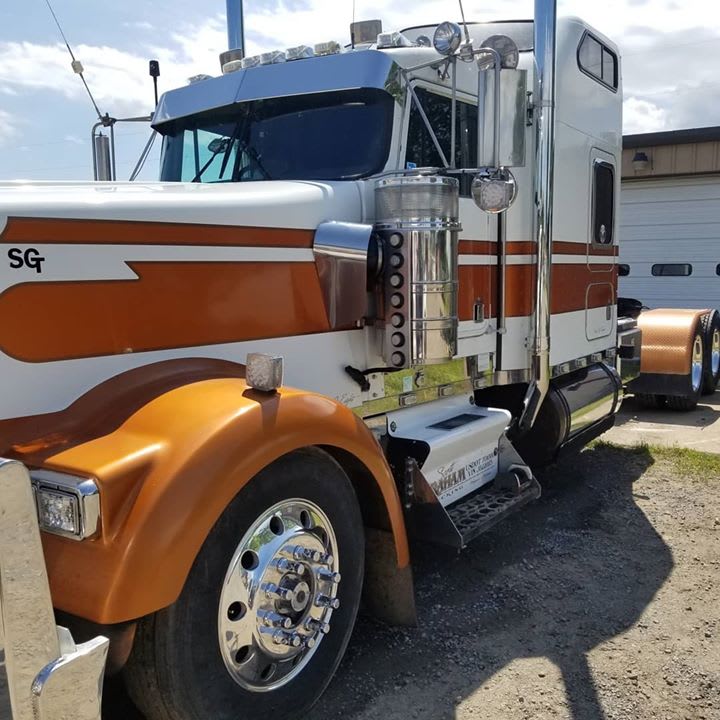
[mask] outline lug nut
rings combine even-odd
[[[260,587],[266,594],[268,598],[280,599],[290,601],[294,598],[294,592],[286,588],[279,587],[273,583],[266,583]]]
[[[288,548],[288,550],[295,560],[302,560],[312,562],[319,562],[322,555],[319,551],[310,549],[299,545]]]
[[[323,607],[330,608],[336,610],[340,607],[340,602],[338,598],[332,598],[326,595],[322,594],[318,594],[315,599],[315,605],[319,607]]]
[[[334,584],[338,584],[341,579],[341,575],[339,572],[335,572],[328,570],[324,568],[318,568],[316,572],[318,579],[330,582]]]
[[[319,632],[324,635],[328,633],[330,629],[329,623],[325,622],[319,621],[313,618],[308,618],[304,624],[305,629],[312,632]]]
[[[321,564],[326,565],[333,565],[334,563],[334,557],[330,554],[321,554],[319,560],[317,561]]]
[[[306,569],[305,565],[302,563],[289,560],[285,558],[279,558],[273,561],[273,565],[281,572],[290,572],[298,574],[303,574]]]
[[[258,616],[262,621],[264,625],[268,627],[289,629],[292,625],[292,618],[278,614],[271,611],[259,610],[258,612]]]
[[[279,629],[275,630],[260,628],[260,632],[264,634],[271,634],[272,639],[274,644],[297,648],[301,645],[303,641],[301,636],[297,633],[293,632],[288,632]]]
[[[315,645],[317,640],[313,637],[309,637],[305,639],[305,647],[308,649],[312,649]]]

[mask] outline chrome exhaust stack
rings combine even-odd
[[[243,0],[226,0],[226,14],[228,45],[228,50],[220,54],[220,61],[221,69],[224,73],[240,68],[240,63],[245,56],[244,15],[243,4]]]
[[[0,612],[8,688],[13,720],[100,720],[102,684],[109,642],[102,636],[76,646],[68,629],[56,627],[30,479],[26,468],[19,462],[0,459]]]
[[[551,288],[553,220],[555,129],[556,86],[555,76],[556,62],[557,0],[535,0],[534,29],[534,50],[535,72],[533,96],[536,122],[536,141],[534,186],[535,208],[534,230],[537,256],[532,361],[532,380],[524,400],[524,407],[519,424],[520,431],[529,429],[534,424],[541,406],[549,390],[551,376],[550,359]]]

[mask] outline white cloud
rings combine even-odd
[[[155,29],[154,25],[146,21],[137,21],[133,22],[123,22],[123,27],[131,29],[136,29],[144,31],[151,31]]]
[[[18,119],[6,111],[0,110],[0,148],[19,136]]]
[[[626,132],[720,123],[720,103],[714,63],[708,61],[720,48],[720,3],[708,3],[704,0],[687,0],[682,4],[669,0],[606,0],[602,3],[589,3],[585,0],[560,0],[560,13],[579,14],[619,43],[624,60]],[[160,90],[184,85],[188,77],[201,73],[219,74],[218,54],[226,45],[225,19],[220,14],[195,25],[168,27],[156,43],[142,45],[138,38],[132,51],[98,45],[77,45],[75,55],[84,63],[86,78],[102,110],[118,116],[143,114],[151,110],[152,88],[147,72],[147,59],[159,58],[162,72]],[[246,4],[247,53],[331,39],[347,42],[352,11],[351,0],[273,0]],[[44,91],[90,107],[80,80],[71,71],[67,49],[60,44],[17,42],[0,42],[0,93],[16,95]],[[364,0],[357,2],[357,19],[382,18],[386,29],[397,29],[407,25],[459,18],[457,0]],[[465,0],[466,17],[488,20],[503,17],[531,17],[533,10],[532,0],[510,0],[488,7],[486,0]],[[144,42],[153,26],[144,20],[125,24],[136,28]]]
[[[624,133],[629,134],[653,132],[668,129],[668,113],[664,110],[651,102],[633,97],[629,97],[624,101],[623,108],[624,117],[623,119]]]
[[[101,110],[116,116],[144,114],[152,108],[152,87],[148,72],[148,58],[160,59],[162,74],[160,80],[161,90],[186,84],[187,78],[200,72],[217,74],[219,70],[218,55],[225,41],[224,24],[217,18],[210,18],[201,25],[170,36],[171,46],[146,47],[142,55],[107,46],[81,45],[74,47],[75,56],[83,63],[85,78]],[[67,50],[62,44],[45,45],[27,42],[0,42],[0,86],[8,93],[17,94],[40,91],[53,92],[73,101],[89,103],[81,80],[72,71]]]

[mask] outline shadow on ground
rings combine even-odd
[[[720,391],[711,396],[702,396],[696,409],[686,412],[679,412],[665,408],[658,410],[643,409],[632,395],[624,400],[620,411],[616,417],[615,427],[620,427],[630,422],[639,421],[643,423],[693,428],[706,428],[720,421]]]
[[[420,626],[413,630],[390,628],[366,617],[359,620],[345,658],[330,687],[306,720],[419,718],[438,720],[455,718],[457,703],[475,692],[503,668],[518,658],[545,657],[556,665],[563,678],[569,715],[575,720],[600,720],[605,718],[586,656],[591,649],[632,627],[668,577],[673,566],[672,553],[635,503],[632,486],[653,461],[648,452],[601,446],[563,461],[544,477],[544,496],[540,501],[477,540],[460,555],[430,546],[413,548]],[[136,718],[112,683],[105,697],[113,711],[105,720]]]
[[[334,717],[454,719],[456,703],[471,694],[506,665],[519,658],[545,657],[557,666],[563,678],[570,716],[575,720],[600,720],[604,715],[586,657],[588,651],[634,625],[674,567],[671,552],[633,500],[633,484],[653,461],[647,451],[599,447],[567,460],[546,474],[544,496],[538,503],[481,538],[459,556],[433,548],[414,548],[420,628],[410,631],[398,631],[363,618],[359,622],[347,656],[328,692],[310,718],[318,720]],[[373,703],[374,698],[391,691],[387,701]]]

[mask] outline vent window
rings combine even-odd
[[[675,263],[673,264],[654,264],[652,267],[652,275],[658,277],[686,277],[692,275],[692,265],[685,263]]]
[[[413,100],[410,113],[406,158],[407,167],[441,167],[443,163]],[[477,106],[458,100],[456,110],[456,150],[455,163],[456,167],[475,167],[477,163]],[[450,160],[451,148],[451,99],[428,91],[422,88],[415,88],[416,94],[426,114],[447,159]],[[460,178],[460,196],[469,197],[472,177],[465,175]]]

